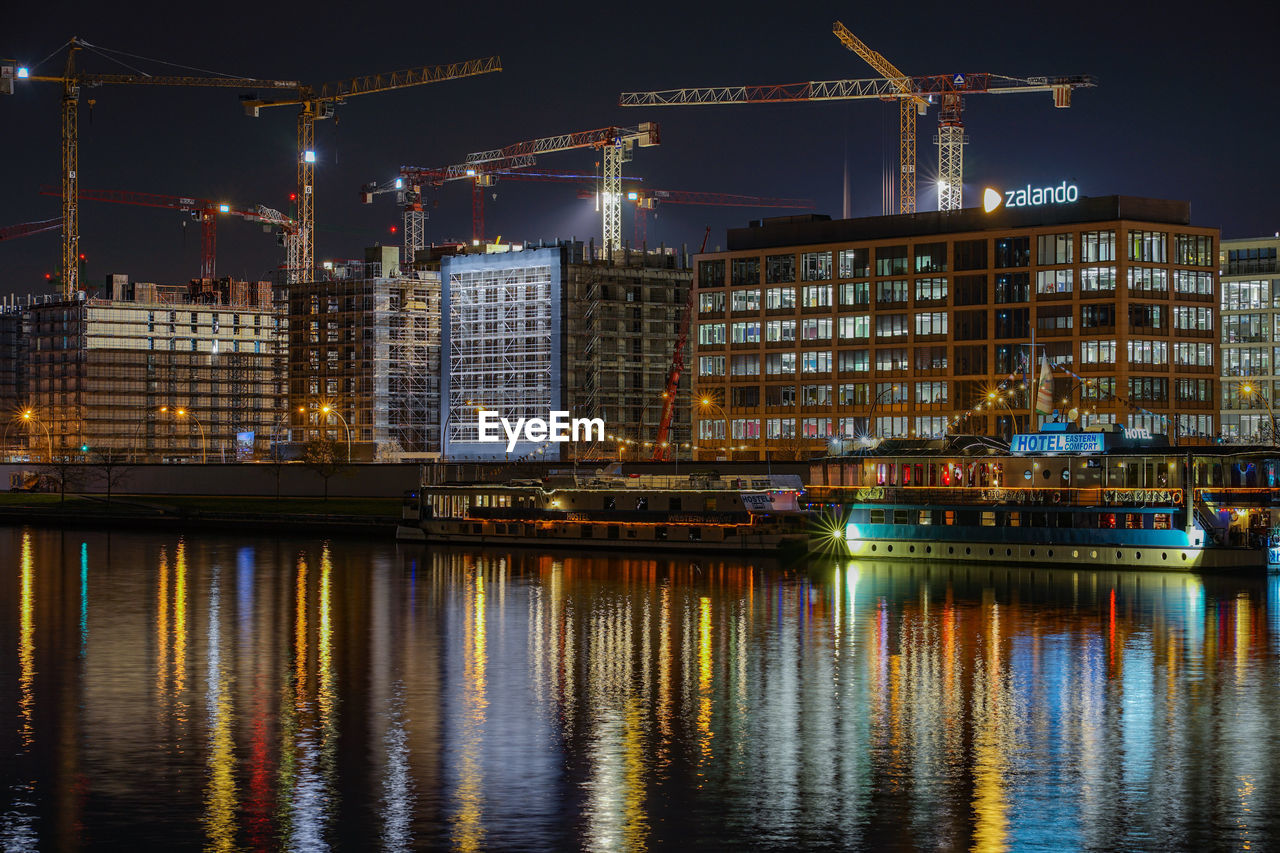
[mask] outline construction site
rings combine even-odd
[[[662,460],[693,452],[691,377],[698,342],[692,333],[695,251],[648,245],[647,222],[664,205],[704,205],[766,211],[811,211],[813,200],[656,188],[632,173],[638,153],[663,143],[656,121],[570,132],[474,150],[443,166],[400,166],[389,179],[361,187],[363,203],[393,196],[399,212],[399,246],[374,245],[361,260],[321,260],[315,250],[316,128],[350,98],[500,72],[498,56],[311,85],[294,80],[88,72],[81,65],[88,52],[112,59],[112,51],[72,38],[61,75],[38,74],[16,63],[0,63],[5,94],[31,83],[54,84],[62,89],[62,181],[41,191],[61,198],[62,216],[0,229],[0,240],[61,230],[61,265],[49,279],[61,296],[0,314],[0,342],[22,367],[0,371],[0,393],[27,417],[4,449],[38,458],[41,426],[48,426],[47,457],[116,446],[157,458],[297,458],[309,442],[326,441],[347,461],[543,458]],[[191,196],[80,187],[78,114],[82,87],[156,86],[238,88],[248,117],[281,106],[297,109],[296,187],[284,212],[262,204],[241,204]],[[899,120],[897,179],[885,187],[884,213],[917,211],[917,119],[938,107],[938,209],[957,212],[963,205],[964,98],[977,94],[1048,93],[1057,108],[1068,107],[1074,90],[1095,85],[1092,76],[1014,77],[982,73],[908,76],[836,21],[831,33],[880,76],[868,79],[624,92],[617,102],[623,108],[850,100],[897,101]],[[96,292],[83,281],[79,212],[82,201],[171,210],[200,224],[201,266],[189,285],[127,285],[123,278]],[[596,206],[600,234],[588,240],[553,238],[532,246],[492,240],[486,230],[485,197],[506,181],[563,185]],[[529,418],[559,407],[608,423],[606,440],[560,447],[528,446],[511,453],[477,443],[476,416],[481,407]],[[270,287],[217,279],[217,222],[224,216],[261,224],[284,251]],[[432,193],[458,181],[471,186],[471,240],[427,240]],[[577,151],[593,156],[593,169],[549,170],[540,160]],[[836,423],[870,423],[869,401],[858,395]],[[723,423],[705,435],[756,441],[751,428]],[[201,418],[208,428],[197,443],[183,428]],[[181,410],[178,438],[164,414]],[[624,239],[623,210],[630,210],[634,233]],[[723,415],[731,389],[716,388]],[[191,310],[212,303],[231,312]],[[241,339],[248,329],[262,330],[262,338]]]

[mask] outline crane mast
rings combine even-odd
[[[78,160],[78,107],[82,87],[124,84],[133,85],[232,88],[288,89],[297,87],[298,82],[237,77],[205,77],[135,74],[101,74],[79,70],[76,64],[77,54],[83,47],[94,47],[76,36],[68,42],[68,55],[62,76],[17,75],[17,80],[61,84],[63,91],[61,107],[61,187],[63,234],[61,258],[63,298],[72,299],[81,287],[79,279],[80,238],[78,214],[79,175]]]

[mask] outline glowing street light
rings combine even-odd
[[[207,464],[207,438],[202,425],[198,419],[190,412],[180,407],[173,409],[173,414],[178,418],[188,418],[197,425],[201,439],[202,464]],[[166,413],[171,410],[166,406],[159,409],[162,413]]]
[[[43,428],[46,434],[48,453],[48,461],[52,464],[53,458],[51,436],[47,426],[36,417],[33,409],[28,408],[22,412],[21,418],[29,424],[34,423]]]

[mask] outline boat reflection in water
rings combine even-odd
[[[0,532],[0,639],[9,662],[0,671],[5,764],[0,829],[6,849],[90,847],[123,841],[170,848],[641,849],[660,846],[1025,848],[1269,846],[1280,832],[1270,799],[1279,781],[1280,580],[1171,573],[825,561],[791,572],[741,559],[657,559],[429,550],[367,543],[7,530]]]

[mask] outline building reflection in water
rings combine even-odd
[[[629,849],[694,845],[759,847],[1100,848],[1268,847],[1280,832],[1270,801],[1280,781],[1280,678],[1280,580],[1178,575],[831,563],[788,573],[741,561],[468,553],[345,543],[93,534],[67,541],[45,530],[0,534],[0,581],[8,591],[0,636],[13,662],[0,697],[12,713],[1,744],[22,768],[5,787],[0,830],[6,850],[77,845],[79,838],[136,837],[147,843],[214,850],[335,847]]]

